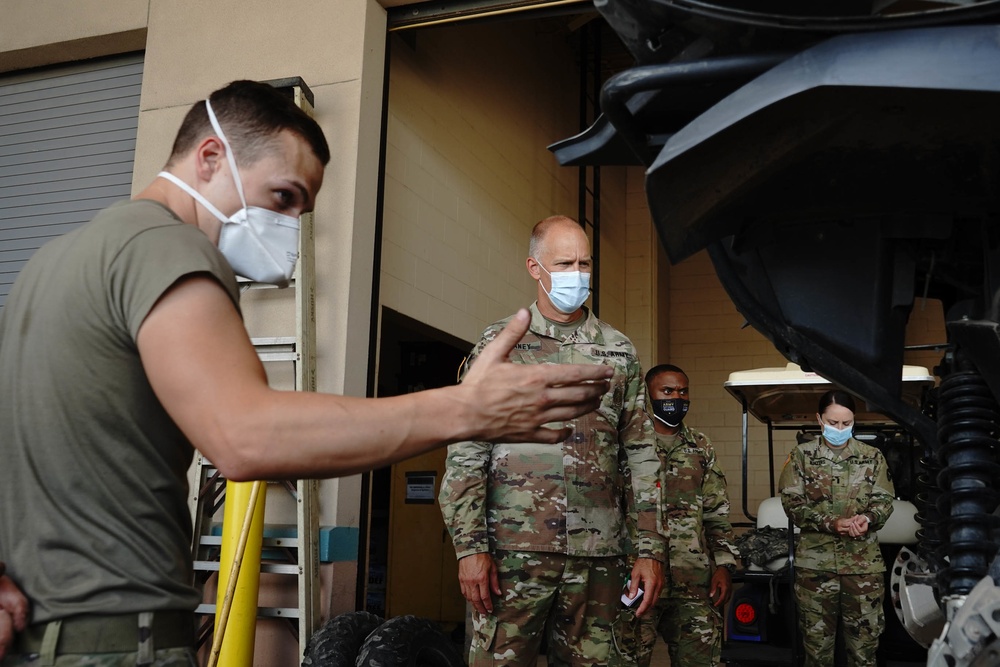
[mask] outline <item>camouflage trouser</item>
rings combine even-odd
[[[641,667],[649,667],[658,631],[667,644],[671,664],[687,667],[715,667],[720,661],[723,622],[721,612],[708,600],[668,598],[658,600],[653,613],[640,621],[642,646],[639,663]]]
[[[547,664],[551,666],[594,666],[607,664],[611,639],[611,625],[618,613],[621,591],[626,577],[624,557],[582,558],[542,552],[497,551],[494,555],[498,568],[501,594],[494,599],[494,614],[483,615],[473,612],[474,634],[469,662],[470,667],[536,665],[543,633],[547,630],[548,643]]]
[[[66,654],[55,657],[54,661],[48,663],[38,654],[30,654],[23,656],[9,656],[0,663],[0,667],[42,667],[47,664],[57,667],[136,667],[138,653],[78,654]],[[197,661],[193,649],[174,648],[154,651],[153,662],[143,664],[152,667],[197,667]]]
[[[884,628],[883,598],[884,594],[884,577],[883,573],[850,575],[837,575],[832,573],[800,569],[796,573],[794,590],[799,612],[799,623],[806,655],[804,665],[808,667],[832,667],[834,663],[835,642],[839,619],[841,623],[848,667],[874,667],[879,638]]]
[[[631,610],[624,610],[615,624],[615,639],[616,653],[609,664],[613,667],[650,667],[658,632],[669,647],[670,665],[679,665],[685,667],[715,667],[721,658],[721,646],[723,622],[720,610],[714,607],[708,599],[703,600],[661,597],[650,612],[640,619],[636,618]]]

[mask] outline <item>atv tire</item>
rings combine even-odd
[[[306,648],[302,664],[303,667],[354,667],[358,653],[369,634],[383,623],[383,619],[375,614],[363,611],[356,611],[342,614],[331,619],[310,638]]]
[[[436,623],[424,618],[408,615],[393,618],[387,621],[370,634],[361,649],[356,662],[356,667],[465,667],[465,662],[458,647],[440,629]]]

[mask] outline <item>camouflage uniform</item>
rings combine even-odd
[[[499,550],[494,553],[502,593],[494,602],[494,613],[490,615],[473,613],[474,649],[470,656],[470,667],[486,667],[496,664],[534,664],[537,648],[547,623],[549,626],[548,665],[605,665],[611,641],[609,628],[618,615],[626,560],[624,556],[601,558],[583,558],[543,552],[523,552]],[[526,643],[535,647],[525,650]]]
[[[833,665],[838,617],[842,619],[849,666],[875,665],[878,639],[884,627],[883,606],[885,566],[881,556],[876,535],[892,512],[893,486],[889,479],[886,461],[879,451],[852,438],[840,451],[832,450],[818,436],[814,441],[801,445],[792,451],[783,469],[779,482],[783,507],[801,531],[796,552],[795,596],[799,607],[799,620],[805,646],[807,666]],[[863,513],[870,521],[867,534],[860,538],[838,535],[834,528],[834,521]]]
[[[472,664],[533,664],[541,638],[540,627],[549,618],[550,651],[555,650],[555,664],[560,664],[561,644],[576,644],[592,653],[572,664],[605,664],[610,643],[610,612],[586,620],[590,624],[583,637],[560,629],[561,610],[578,609],[587,617],[597,609],[617,610],[626,574],[623,556],[632,549],[626,522],[638,525],[637,556],[665,560],[665,541],[657,529],[657,477],[660,464],[655,452],[653,429],[645,410],[645,388],[637,355],[629,339],[585,310],[585,320],[570,333],[546,320],[532,304],[530,329],[510,355],[515,363],[601,363],[614,367],[610,391],[605,394],[598,410],[572,421],[573,432],[562,445],[465,442],[450,446],[440,497],[443,516],[452,536],[458,558],[492,552],[500,570],[502,591],[491,619],[473,616],[477,631],[470,660]],[[571,580],[579,581],[584,567],[597,584],[575,601]],[[510,320],[489,326],[473,353],[473,360]],[[624,493],[625,469],[631,472],[633,493]],[[499,625],[502,630],[490,637],[490,628]]]
[[[737,549],[729,542],[733,532],[729,519],[730,507],[724,474],[718,464],[714,447],[705,435],[683,424],[675,437],[657,435],[657,447],[661,462],[661,510],[669,532],[669,579],[652,613],[638,620],[641,645],[638,651],[638,665],[649,667],[658,631],[667,643],[671,664],[689,667],[719,664],[723,625],[721,613],[709,597],[711,577],[717,566],[736,565]]]

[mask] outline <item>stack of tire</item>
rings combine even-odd
[[[430,620],[410,615],[395,617],[385,621],[377,615],[362,611],[344,613],[330,620],[309,639],[303,660],[302,667],[465,667],[465,662],[458,647]]]

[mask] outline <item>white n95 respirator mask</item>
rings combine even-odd
[[[218,122],[210,103],[206,100],[206,108],[211,124],[226,149],[226,154],[243,207],[231,216],[227,217],[192,187],[169,172],[160,172],[158,176],[167,179],[189,194],[223,223],[218,246],[236,274],[256,282],[286,286],[292,277],[298,256],[299,228],[298,218],[278,213],[265,208],[247,205],[233,151]]]

